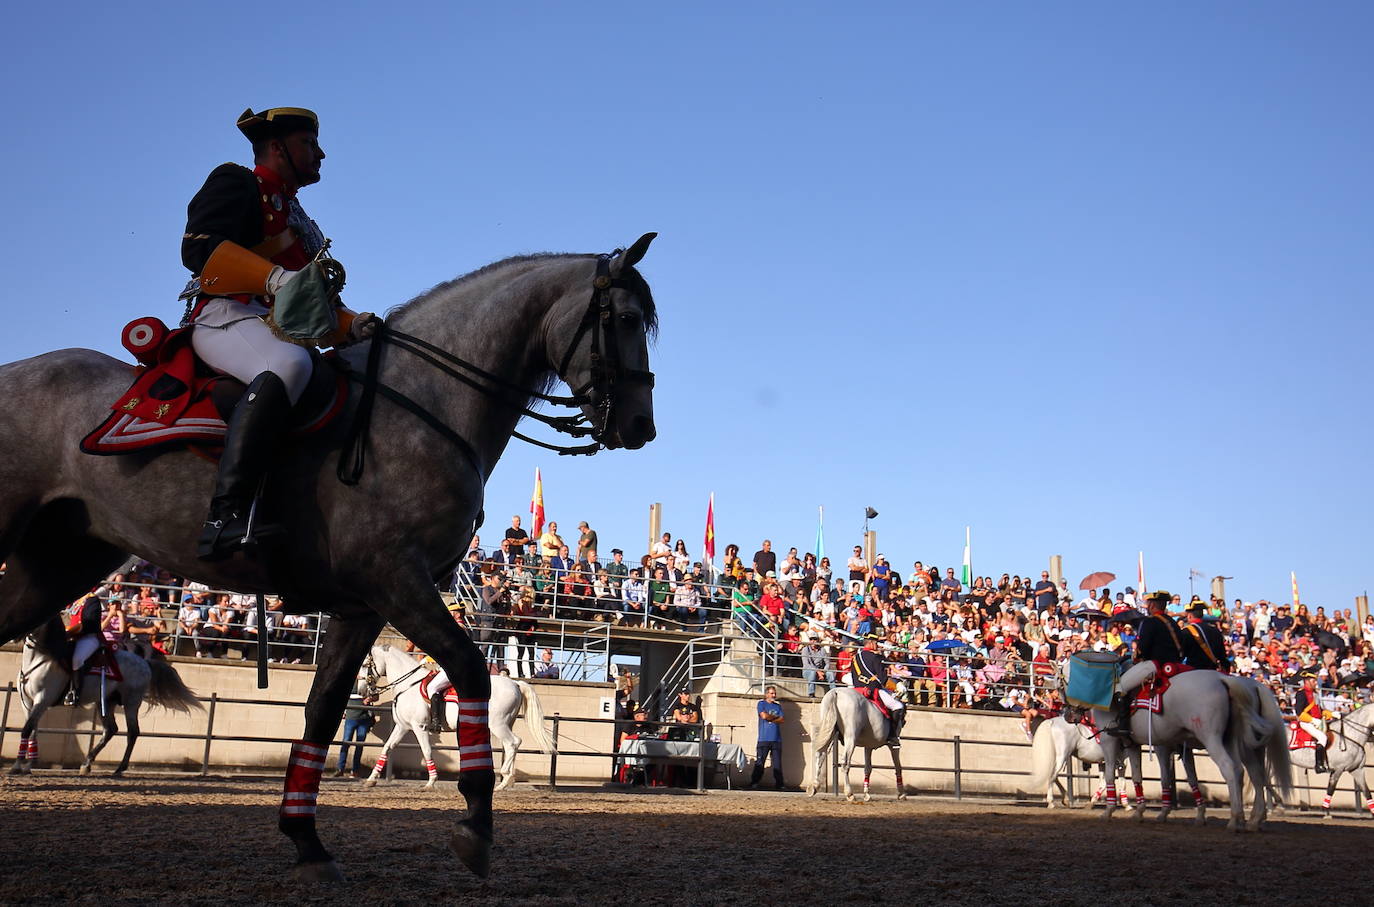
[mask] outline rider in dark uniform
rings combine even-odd
[[[1184,628],[1184,663],[1193,668],[1215,670],[1230,674],[1231,665],[1224,638],[1218,627],[1213,623],[1205,620],[1205,606],[1200,600],[1190,604],[1188,611],[1188,621]]]
[[[878,641],[884,637],[871,633],[865,640],[864,646],[855,656],[851,669],[855,689],[867,689],[870,700],[879,699],[889,708],[891,714],[887,744],[893,747],[900,747],[900,736],[905,716],[904,706],[897,698],[887,691],[888,671],[887,665],[878,649]]]
[[[81,607],[79,621],[74,629],[68,632],[75,637],[72,658],[72,668],[71,685],[65,697],[65,704],[70,706],[78,704],[82,684],[87,674],[86,663],[99,649],[103,640],[101,624],[103,611],[102,601],[93,595],[86,598]]]
[[[1173,619],[1167,615],[1166,608],[1172,597],[1167,591],[1160,590],[1147,597],[1149,615],[1141,623],[1136,642],[1136,664],[1122,676],[1117,707],[1117,719],[1115,727],[1104,729],[1115,736],[1129,737],[1132,693],[1143,683],[1154,675],[1159,666],[1168,663],[1181,663],[1183,659],[1183,634]]]
[[[265,320],[278,294],[321,253],[327,242],[296,199],[297,190],[318,181],[324,153],[318,144],[318,116],[304,108],[275,108],[259,112],[245,111],[236,124],[253,146],[254,170],[228,162],[215,169],[191,201],[181,249],[183,263],[196,276],[183,296],[190,301],[182,324],[193,327],[191,342],[198,358],[214,371],[235,377],[248,388],[230,418],[209,513],[198,542],[198,557],[215,560],[229,555],[245,534],[249,507],[294,407],[304,392],[314,366],[307,349],[274,334]],[[336,331],[318,343],[337,347],[366,338],[376,331],[376,318],[367,312],[357,316],[341,306],[336,309]]]

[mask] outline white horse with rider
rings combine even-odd
[[[873,750],[883,747],[889,748],[896,777],[897,799],[902,800],[907,798],[898,747],[889,740],[889,721],[877,707],[854,688],[845,686],[830,690],[823,698],[815,725],[812,730],[810,776],[806,789],[807,795],[812,797],[822,787],[821,766],[827,753],[838,743],[841,749],[841,773],[844,795],[851,802],[855,800],[849,776],[855,747],[862,747],[864,759],[863,801],[871,801],[870,788]]]
[[[119,678],[107,667],[94,667],[83,676],[76,692],[75,707],[95,705],[103,727],[103,734],[90,748],[79,773],[90,774],[95,759],[118,731],[114,708],[122,703],[126,725],[126,746],[122,759],[112,774],[119,776],[128,768],[132,751],[140,732],[138,715],[144,699],[154,705],[183,713],[203,708],[171,664],[159,658],[147,660],[134,652],[112,649]],[[74,649],[60,620],[53,618],[24,639],[17,685],[20,701],[27,714],[21,730],[18,757],[10,770],[10,774],[30,774],[38,759],[38,725],[43,713],[62,700],[72,684],[73,672],[70,666]]]
[[[1270,772],[1285,798],[1291,789],[1291,763],[1271,693],[1253,681],[1208,670],[1190,670],[1173,675],[1160,699],[1160,712],[1147,707],[1134,710],[1129,723],[1129,736],[1138,747],[1153,747],[1159,765],[1162,807],[1156,819],[1166,820],[1176,804],[1173,759],[1189,744],[1205,748],[1227,784],[1231,815],[1227,830],[1260,830],[1267,815],[1267,800],[1264,791]],[[1097,725],[1105,731],[1100,738],[1105,758],[1115,761],[1123,746],[1121,739],[1106,731],[1116,726],[1113,712],[1096,708],[1094,712]],[[1144,817],[1140,760],[1132,759],[1132,771],[1137,795],[1136,820]],[[1247,772],[1256,791],[1250,821],[1245,823],[1243,798],[1244,776]],[[1116,809],[1114,783],[1109,783],[1105,818]],[[1135,694],[1130,671],[1120,683],[1127,693]],[[1198,798],[1198,823],[1205,822],[1205,806]]]
[[[1365,777],[1366,747],[1374,734],[1374,704],[1367,704],[1330,722],[1328,726],[1333,740],[1327,748],[1326,761],[1330,775],[1322,804],[1323,815],[1330,818],[1331,803],[1339,781],[1344,774],[1349,773],[1352,779],[1358,809],[1367,809],[1374,819],[1374,801]],[[1316,768],[1316,750],[1309,747],[1290,748],[1290,757],[1293,765],[1310,771]],[[1272,803],[1280,806],[1277,795],[1271,788],[1270,794]]]
[[[429,674],[429,667],[400,649],[387,645],[374,645],[366,665],[370,685],[375,693],[394,692],[392,712],[395,726],[365,782],[366,786],[375,786],[385,770],[391,750],[408,734],[413,734],[421,749],[423,761],[428,777],[425,789],[432,789],[437,783],[438,773],[433,757],[431,734],[431,703],[420,686]],[[488,711],[488,719],[492,740],[500,744],[503,754],[496,790],[503,790],[515,783],[514,764],[523,740],[512,731],[514,723],[524,705],[527,726],[536,746],[545,754],[552,754],[553,743],[544,726],[544,712],[533,687],[524,680],[514,680],[504,675],[491,676],[491,696]],[[445,701],[448,723],[453,727],[459,719],[457,702]],[[377,685],[382,676],[388,681],[383,685]]]

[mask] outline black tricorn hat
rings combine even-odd
[[[311,110],[295,107],[279,107],[264,110],[256,113],[250,108],[245,110],[238,119],[236,124],[239,130],[252,142],[275,137],[280,137],[302,130],[308,130],[318,133],[319,127],[318,116]]]

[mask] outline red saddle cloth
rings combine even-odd
[[[885,705],[877,689],[864,686],[854,687],[860,694],[864,698],[877,707],[885,719],[891,720],[892,717],[890,709]]]
[[[1315,749],[1319,746],[1315,738],[1295,720],[1286,721],[1288,732],[1288,748],[1292,750]]]
[[[1132,711],[1148,709],[1155,714],[1162,713],[1162,697],[1169,687],[1171,677],[1195,669],[1180,663],[1164,663],[1158,665],[1155,676],[1140,687],[1132,703]]]
[[[192,444],[213,448],[221,447],[228,428],[211,394],[216,384],[227,379],[200,366],[191,345],[191,330],[186,328],[169,331],[159,318],[148,316],[129,323],[123,330],[123,345],[138,361],[131,386],[111,405],[112,414],[82,440],[80,449],[87,454],[114,455],[171,444]],[[347,398],[347,379],[341,372],[336,379],[333,397],[312,419],[294,429],[293,434],[309,434],[325,426],[338,414]]]
[[[113,644],[106,642],[86,661],[86,667],[89,674],[93,676],[106,675],[111,681],[122,681],[123,677],[118,665],[117,654],[118,650]]]
[[[429,685],[430,681],[438,674],[438,671],[430,671],[422,680],[420,684],[420,689],[422,697],[426,700],[430,700]],[[458,702],[458,695],[455,687],[451,686],[445,690],[444,699],[447,702]]]

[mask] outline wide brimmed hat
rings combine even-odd
[[[308,130],[319,133],[319,118],[312,110],[296,107],[278,107],[255,112],[250,108],[245,110],[238,119],[236,124],[239,130],[252,142],[275,137],[279,137],[303,130]]]
[[[1172,594],[1164,590],[1158,590],[1146,596],[1146,601],[1151,603],[1158,602],[1169,603],[1172,599]]]

